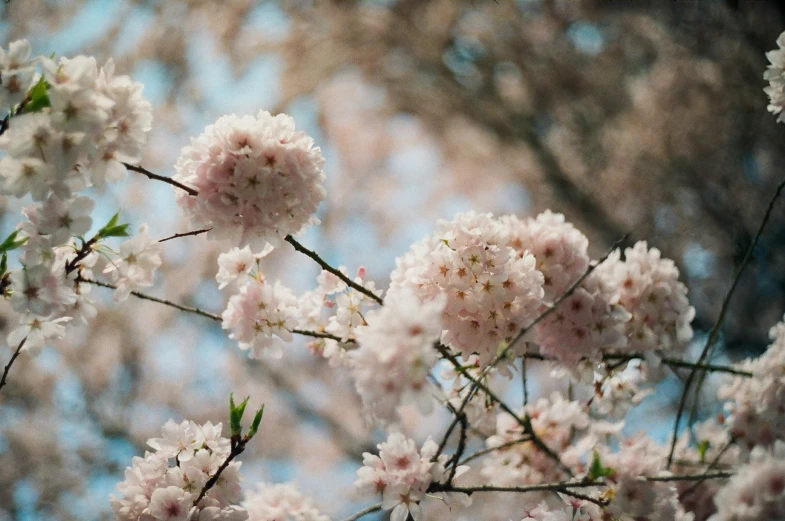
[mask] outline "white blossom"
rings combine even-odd
[[[296,131],[293,119],[284,113],[274,116],[261,110],[256,117],[229,115],[221,117],[183,149],[175,167],[176,172],[174,179],[197,190],[199,195],[193,196],[176,188],[177,202],[196,225],[213,228],[209,235],[219,238],[230,238],[240,246],[248,244],[253,248],[263,248],[268,242],[277,247],[288,234],[300,234],[308,225],[320,223],[314,215],[319,204],[325,197],[323,165],[324,161],[319,148],[314,146],[314,140],[301,131]]]

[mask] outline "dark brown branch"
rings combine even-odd
[[[199,192],[195,189],[187,186],[171,178],[154,173],[140,166],[127,163],[122,163],[127,169],[144,175],[150,179],[164,182],[185,191],[187,193],[192,196],[197,196]]]
[[[567,489],[574,488],[581,488],[604,487],[608,485],[605,481],[599,480],[591,481],[585,480],[583,481],[575,481],[539,484],[520,486],[504,486],[486,485],[459,487],[448,484],[432,483],[428,490],[432,492],[461,492],[469,494],[487,492],[504,492],[519,493],[543,491],[553,491],[571,494]],[[698,481],[712,479],[726,479],[733,476],[733,472],[720,471],[716,472],[688,475],[650,476],[640,476],[645,480],[651,482],[669,482]]]
[[[749,263],[753,252],[771,215],[774,205],[785,185],[785,178],[779,184],[770,200],[766,211],[755,235],[740,265],[736,270],[731,284],[723,300],[719,315],[707,338],[706,343],[697,362],[699,366],[705,362],[717,338],[728,309],[730,301],[745,269]],[[699,371],[695,367],[689,374],[685,383],[680,399],[673,429],[671,444],[667,461],[667,469],[671,466],[677,441],[680,424],[683,415],[691,385]],[[698,384],[696,388],[696,398],[705,377],[706,372],[701,370]]]
[[[523,432],[531,437],[531,441],[544,453],[550,457],[566,475],[572,476],[572,472],[570,468],[563,464],[557,454],[544,443],[534,431],[528,416],[520,417],[490,389],[479,379],[473,377],[468,372],[464,371],[457,359],[451,354],[446,346],[437,343],[436,348],[444,358],[448,360],[455,368],[488,396],[492,400],[498,404],[501,409],[512,416],[519,425],[523,428]]]
[[[161,243],[178,238],[190,236],[194,236],[209,232],[213,228],[208,228],[187,232],[181,233],[177,233],[171,236],[158,240],[159,243]]]
[[[7,377],[12,366],[15,361],[18,357],[22,349],[26,342],[27,338],[26,336],[20,343],[13,354],[11,358],[5,367],[2,376],[0,379],[0,390],[6,385]]]
[[[200,493],[193,503],[195,507],[204,497],[207,493],[217,482],[222,472],[228,467],[231,462],[245,450],[245,446],[252,439],[248,436],[242,437],[238,435],[231,438],[231,449],[230,453],[216,471],[208,480],[205,484]]]
[[[183,311],[200,315],[204,317],[209,318],[215,321],[220,321],[222,320],[220,315],[208,312],[196,307],[191,306],[187,306],[170,301],[135,291],[132,291],[130,294],[138,298],[158,303]],[[111,284],[91,279],[80,277],[77,278],[77,282],[82,282],[110,289],[117,289],[116,285]]]
[[[316,338],[334,340],[341,343],[354,343],[354,340],[349,340],[345,341],[340,337],[328,333],[322,332],[312,331],[296,329],[292,329],[291,332],[295,334]]]
[[[383,305],[383,300],[378,296],[369,290],[351,280],[350,278],[331,266],[316,253],[302,245],[289,234],[285,239],[288,242],[299,252],[304,254],[313,260],[325,270],[339,278],[343,282],[353,289],[367,296],[379,304]]]

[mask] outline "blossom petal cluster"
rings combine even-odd
[[[543,297],[543,275],[536,268],[536,259],[530,254],[519,255],[509,245],[509,237],[505,226],[491,214],[465,213],[457,215],[452,221],[439,220],[434,234],[413,245],[408,253],[396,260],[396,268],[391,275],[390,293],[407,288],[425,302],[445,295],[447,300],[443,315],[445,331],[442,336],[442,342],[460,352],[466,358],[476,352],[482,365],[487,365],[497,354],[500,343],[516,335],[519,330],[535,318]]]
[[[287,483],[276,484],[260,483],[254,490],[246,494],[245,500],[241,504],[248,514],[248,521],[330,521],[329,517],[321,513],[314,505],[312,500],[300,492],[293,484]]]
[[[588,243],[587,237],[565,219],[564,215],[547,210],[535,217],[522,220],[513,215],[503,216],[500,221],[508,230],[510,246],[516,251],[519,257],[523,257],[527,252],[535,256],[537,269],[543,274],[544,301],[550,304],[567,291],[569,287],[583,275],[589,266]]]
[[[618,302],[632,315],[626,325],[628,342],[626,348],[629,352],[642,353],[653,351],[668,353],[677,353],[682,351],[692,338],[693,332],[690,324],[695,315],[695,310],[689,303],[686,286],[679,280],[679,271],[672,260],[662,258],[659,250],[655,248],[649,249],[645,241],[639,241],[631,248],[626,248],[624,261],[619,261],[619,251],[613,252],[606,262],[598,268],[609,278],[619,293]]]
[[[204,132],[183,149],[175,167],[175,180],[198,191],[195,196],[176,188],[177,202],[196,226],[212,228],[210,235],[216,238],[229,238],[240,246],[249,245],[255,250],[260,250],[270,243],[277,247],[288,234],[300,234],[306,226],[320,223],[315,215],[318,205],[325,197],[323,159],[320,148],[314,146],[314,140],[304,132],[295,130],[294,120],[286,114],[272,115],[264,110],[254,116],[225,115],[207,127]]]
[[[32,53],[30,43],[26,40],[17,40],[9,44],[8,50],[0,48],[0,106],[7,107],[21,103],[35,81],[35,65],[38,60],[30,57]]]
[[[299,329],[321,333],[327,333],[341,339],[341,342],[331,338],[317,338],[308,343],[308,347],[315,353],[324,356],[332,366],[352,366],[349,351],[344,348],[346,342],[355,341],[358,329],[367,325],[366,317],[379,307],[378,303],[367,295],[350,287],[335,274],[323,270],[317,278],[317,287],[301,295],[298,304],[300,321]],[[365,268],[359,267],[353,282],[381,298],[383,292],[376,289],[374,281],[366,280]],[[348,277],[346,268],[341,266],[337,269]]]
[[[752,450],[749,463],[740,467],[727,483],[717,493],[713,499],[718,511],[708,520],[713,521],[766,521],[785,518],[785,443],[778,441],[768,448],[760,446]]]
[[[573,368],[582,360],[599,360],[601,353],[605,351],[622,349],[626,346],[625,325],[630,316],[626,309],[618,303],[618,293],[615,286],[599,274],[592,272],[569,296],[562,300],[556,309],[536,325],[536,339],[541,354],[558,362],[566,367]]]
[[[735,376],[719,389],[719,398],[728,400],[725,406],[728,416],[726,420],[727,427],[732,436],[739,440],[740,445],[748,450],[756,446],[770,447],[777,440],[785,441],[785,365],[785,319],[772,327],[769,333],[772,343],[759,358],[747,360],[737,366],[740,370],[752,373],[753,377]]]
[[[293,292],[278,281],[274,285],[262,280],[251,278],[230,298],[227,307],[222,315],[222,327],[231,331],[230,338],[238,341],[241,349],[250,351],[251,358],[260,358],[264,353],[276,358],[281,356],[281,344],[292,340],[292,332],[297,326],[297,299]]]
[[[3,192],[18,198],[30,193],[35,201],[42,201],[53,193],[66,203],[75,192],[92,185],[101,186],[106,181],[116,181],[124,177],[126,170],[121,162],[139,162],[146,139],[146,132],[151,129],[152,109],[150,104],[142,95],[142,85],[125,76],[116,76],[112,61],[99,68],[94,57],[78,56],[73,58],[60,58],[58,62],[42,57],[43,76],[48,86],[47,93],[50,106],[37,111],[18,115],[10,119],[4,146],[6,156],[0,159],[0,174]]]
[[[368,496],[382,494],[382,509],[391,511],[391,521],[405,521],[410,514],[415,521],[419,521],[423,518],[420,503],[424,498],[431,483],[439,482],[449,475],[444,466],[447,460],[447,455],[436,456],[438,446],[431,438],[427,439],[419,452],[414,441],[399,433],[391,433],[387,440],[378,445],[379,454],[364,453],[363,467],[357,470],[358,479],[354,484],[361,495]],[[450,504],[465,505],[470,504],[470,498],[464,494],[452,493],[456,498],[450,498]],[[466,468],[460,468],[456,474],[463,472]]]
[[[19,259],[22,268],[10,271],[12,308],[20,314],[19,325],[8,337],[18,344],[25,338],[24,351],[39,352],[45,342],[63,336],[65,323],[82,323],[96,314],[88,289],[81,283],[78,274],[87,275],[98,257],[92,249],[77,255],[73,237],[81,236],[91,229],[94,203],[89,197],[77,194],[80,190],[122,178],[127,170],[121,162],[139,162],[152,119],[152,106],[142,95],[142,85],[125,76],[116,75],[111,60],[100,68],[93,57],[79,56],[54,60],[40,56],[32,58],[29,42],[22,40],[10,44],[8,50],[0,49],[0,102],[11,110],[0,144],[4,154],[0,161],[0,192],[19,198],[30,195],[34,202],[22,211],[26,219],[17,227],[18,238],[24,242]]]
[[[512,444],[525,438],[524,429],[520,422],[504,411],[497,416],[496,425],[496,433],[486,440],[487,448],[498,448],[486,458],[481,474],[492,484],[512,486],[558,481],[566,477],[562,467],[532,441],[524,441]],[[590,424],[590,420],[587,409],[580,403],[566,399],[558,393],[554,393],[548,398],[541,398],[534,403],[529,403],[518,413],[520,417],[528,417],[534,431],[542,442],[554,453],[559,455],[562,464],[572,467],[579,465],[584,452],[590,448],[584,443],[572,443],[573,435],[585,433]]]
[[[666,449],[642,434],[622,441],[618,450],[614,452],[602,445],[596,448],[601,457],[602,465],[611,468],[613,473],[605,479],[610,488],[610,500],[605,511],[615,518],[626,520],[668,521],[686,519],[684,511],[678,500],[678,495],[674,482],[645,480],[644,476],[653,476],[663,473],[667,454]]]
[[[423,304],[415,295],[405,290],[389,295],[383,308],[366,315],[367,326],[358,328],[356,335],[360,347],[351,352],[352,373],[367,415],[387,424],[395,420],[397,406],[411,402],[416,403],[422,412],[427,413],[433,409],[433,398],[428,379],[429,372],[439,359],[439,355],[434,346],[442,334],[441,317],[445,299],[439,298]]]
[[[777,122],[785,122],[785,112],[782,111],[785,107],[785,32],[783,32],[776,41],[778,49],[765,53],[770,63],[764,74],[764,79],[768,81],[769,85],[763,89],[769,98],[768,111],[777,115]]]
[[[222,424],[213,425],[209,422],[203,425],[188,421],[177,423],[171,420],[162,427],[162,437],[150,439],[147,444],[155,451],[146,453],[144,457],[134,457],[132,465],[126,468],[125,479],[116,486],[120,496],[113,496],[110,501],[117,521],[246,521],[249,514],[237,504],[240,498],[239,470],[241,463],[232,461],[222,470],[219,480],[196,502],[208,481],[224,463],[231,451],[230,440],[221,436]]]
[[[120,301],[126,300],[132,291],[144,287],[152,286],[155,272],[162,262],[161,255],[163,247],[159,242],[149,238],[147,224],[142,224],[137,235],[120,245],[118,255],[112,259],[103,272],[111,276],[116,283],[115,300]]]

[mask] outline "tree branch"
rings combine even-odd
[[[288,242],[299,252],[304,254],[313,260],[325,270],[339,278],[343,282],[353,289],[367,296],[379,304],[383,305],[383,300],[378,296],[369,290],[351,280],[350,278],[331,266],[312,250],[305,247],[290,235],[286,235],[285,240]]]
[[[27,337],[25,337],[20,343],[13,354],[11,358],[5,367],[1,378],[0,379],[0,389],[2,389],[6,384],[7,377],[11,368],[11,367],[20,354],[21,350],[26,343]]]
[[[187,186],[171,178],[154,173],[140,166],[127,163],[122,163],[128,170],[142,174],[149,178],[149,179],[161,181],[183,190],[191,196],[197,196],[199,192],[195,189]]]
[[[785,186],[785,178],[779,184],[770,200],[766,211],[755,235],[741,263],[735,273],[731,284],[723,300],[719,315],[707,338],[706,343],[697,362],[699,366],[705,362],[717,338],[729,306],[730,301],[741,277],[751,258],[753,252],[771,215],[775,202]],[[674,424],[671,443],[666,468],[670,468],[672,463],[680,425],[691,385],[699,371],[697,368],[693,368],[686,380],[680,399]],[[705,377],[706,373],[704,370],[700,375],[699,382],[696,388],[696,398]]]

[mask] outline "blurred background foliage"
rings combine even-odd
[[[224,113],[287,112],[321,144],[327,158],[328,199],[319,212],[324,225],[309,232],[303,241],[352,273],[362,264],[382,288],[397,257],[432,228],[436,220],[470,209],[531,216],[547,208],[563,213],[589,237],[595,257],[629,231],[630,241],[645,240],[677,262],[697,312],[694,325],[699,341],[713,324],[733,272],[749,246],[775,186],[785,174],[785,128],[766,112],[765,55],[785,26],[785,3],[748,0],[447,0],[219,1],[11,0],[0,6],[3,43],[27,37],[38,54],[93,54],[101,61],[113,57],[119,70],[142,82],[157,112],[144,167],[168,176],[183,144]],[[103,307],[91,328],[33,360],[22,359],[0,399],[0,519],[108,519],[107,496],[143,443],[168,417],[221,421],[229,390],[269,403],[259,445],[246,451],[245,479],[296,480],[332,512],[351,513],[350,489],[360,452],[375,440],[364,424],[349,380],[299,344],[280,361],[248,362],[217,325],[137,301]],[[777,208],[730,307],[717,356],[732,361],[764,350],[768,330],[785,312],[785,211]],[[213,281],[216,255],[229,247],[197,237],[170,242],[155,294],[220,312],[225,302]],[[159,236],[189,229],[175,207],[170,188],[131,177],[121,185],[98,194],[97,225],[119,208],[134,228],[146,221]],[[269,271],[300,292],[314,285],[315,269],[304,260],[280,251],[273,256]],[[672,378],[670,391],[652,399],[651,411],[665,423],[672,418],[678,378]],[[423,434],[440,430],[445,414],[423,419],[412,413],[407,427]],[[13,229],[19,217],[17,203],[3,199],[2,228]]]

